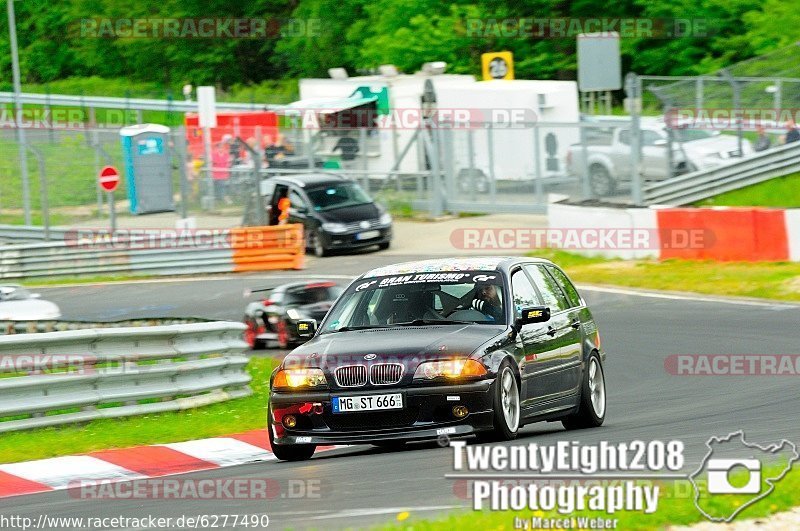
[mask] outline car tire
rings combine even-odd
[[[276,445],[274,442],[272,416],[271,411],[268,411],[267,417],[268,437],[271,450],[277,459],[284,461],[299,461],[311,459],[316,449],[316,445],[310,444],[288,444]]]
[[[390,242],[383,242],[378,245],[378,249],[381,250],[385,250],[389,249],[390,245]]]
[[[252,350],[259,350],[265,348],[264,340],[257,339],[262,327],[260,328],[255,318],[246,315],[242,320],[247,327],[244,332],[244,341],[249,345]]]
[[[603,424],[606,412],[606,399],[604,373],[600,359],[597,353],[593,352],[589,358],[583,380],[580,402],[577,412],[563,419],[562,423],[565,428],[569,430],[599,427]]]
[[[511,440],[516,439],[521,422],[521,407],[519,383],[514,367],[506,360],[501,363],[493,387],[494,400],[493,429],[485,432],[480,432],[476,435],[481,442],[490,442]]]
[[[314,232],[310,233],[311,237],[311,241],[309,242],[309,246],[313,252],[316,257],[324,257],[329,255],[329,250],[325,248],[319,230],[315,230]]]
[[[603,165],[595,164],[590,168],[589,175],[591,189],[595,196],[604,197],[613,196],[616,192],[616,182],[611,176],[609,172]]]

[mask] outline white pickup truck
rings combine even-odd
[[[592,190],[598,197],[609,196],[617,192],[621,183],[629,183],[631,179],[631,137],[627,120],[625,126],[591,129],[587,134],[588,171]],[[673,175],[719,166],[738,158],[738,139],[735,135],[721,134],[717,131],[694,129],[673,129]],[[662,120],[643,118],[640,125],[641,139],[641,175],[645,181],[656,181],[668,178],[667,165],[667,131]],[[584,150],[581,144],[572,144],[567,153],[566,166],[570,175],[579,176],[584,172],[583,154]],[[745,157],[754,152],[750,141],[742,140],[742,150]]]

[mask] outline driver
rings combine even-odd
[[[503,321],[502,304],[500,300],[499,294],[496,286],[491,284],[487,284],[478,288],[472,302],[472,308],[479,311],[494,321]]]

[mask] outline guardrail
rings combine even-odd
[[[131,274],[170,275],[296,269],[303,268],[305,249],[301,224],[214,230],[124,230],[111,234],[101,232],[83,233],[79,231],[66,231],[63,241],[9,245],[0,247],[0,279],[11,279],[108,274]]]
[[[7,334],[27,334],[101,328],[142,327],[185,324],[204,323],[210,322],[210,319],[196,318],[168,317],[153,317],[149,318],[130,319],[114,321],[71,321],[55,320],[33,321],[5,320],[0,322],[0,335]]]
[[[0,242],[7,242],[14,243],[36,241],[43,241],[47,238],[52,241],[63,240],[68,229],[55,229],[51,228],[46,233],[43,227],[39,226],[15,225],[0,225]]]
[[[697,171],[649,185],[644,188],[645,204],[666,204],[679,206],[693,203],[709,197],[800,171],[800,143],[792,143],[749,156],[739,161],[713,169]]]
[[[134,328],[109,328],[1,336],[0,341],[0,433],[108,418],[118,418],[142,414],[182,410],[252,395],[249,385],[251,379],[245,368],[249,360],[242,353],[249,347],[242,339],[244,324],[231,322],[204,323]]]

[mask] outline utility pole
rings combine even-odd
[[[9,30],[9,34],[12,58],[12,67],[14,98],[15,118],[16,129],[19,151],[20,171],[22,183],[22,198],[23,204],[25,225],[32,225],[30,197],[30,187],[27,163],[27,153],[25,131],[22,126],[21,84],[14,7],[14,0],[7,0],[7,7]]]

